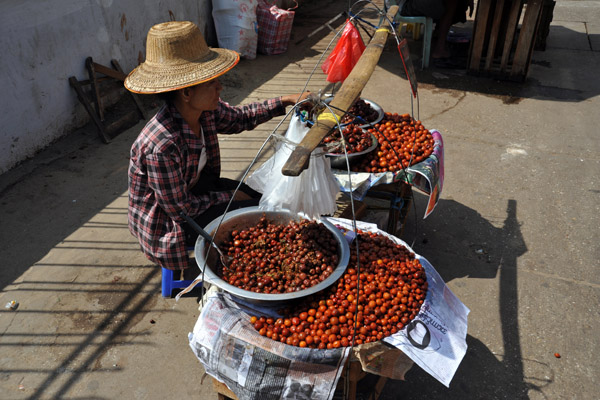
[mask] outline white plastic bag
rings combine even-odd
[[[285,136],[286,141],[282,141],[277,144],[275,154],[254,172],[246,181],[249,186],[263,194],[258,207],[264,210],[287,210],[298,213],[303,212],[308,218],[317,218],[323,215],[333,215],[337,208],[336,199],[339,188],[331,171],[330,160],[324,156],[324,149],[317,149],[312,152],[308,168],[296,177],[285,176],[281,173],[281,169],[288,159],[296,144],[302,140],[309,129],[295,114],[291,120]]]
[[[256,12],[257,4],[257,0],[212,0],[213,9],[212,13],[218,40],[219,47],[237,51],[241,57],[249,59],[255,59],[257,50],[258,30]]]

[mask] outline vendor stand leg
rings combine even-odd
[[[238,400],[238,399],[232,391],[223,383],[214,378],[212,378],[213,385],[213,389],[217,392],[218,400]]]
[[[389,207],[388,222],[386,232],[398,237],[402,237],[406,220],[412,201],[412,189],[411,185],[401,182],[394,182],[396,183],[384,184],[375,186],[367,192],[367,197],[370,197],[384,199],[389,199]],[[398,228],[398,222],[402,222],[399,230]]]
[[[343,390],[344,382],[347,376],[348,382],[348,391],[346,399],[349,400],[355,400],[358,392],[357,388],[360,381],[370,374],[363,370],[360,361],[356,360],[351,360],[346,366],[341,376],[340,381],[338,384],[338,390]],[[367,398],[369,400],[378,400],[387,381],[387,377],[379,376],[377,381]]]
[[[351,199],[345,200],[338,200],[338,210],[334,216],[339,218],[350,219],[354,218],[358,219],[362,218],[366,213],[367,207],[366,203],[354,199],[354,212],[353,214],[352,201]]]
[[[369,374],[363,370],[360,361],[351,361],[345,368],[338,384],[338,389],[343,391],[344,379],[348,378],[348,393],[346,399],[349,400],[356,400],[357,392],[357,386],[360,380],[366,377]],[[237,396],[223,383],[212,377],[213,388],[217,394],[219,400],[238,400]],[[387,381],[387,377],[379,376],[378,380],[373,389],[370,393],[368,399],[371,400],[378,400]],[[346,368],[350,368],[347,372]]]

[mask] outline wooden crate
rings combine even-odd
[[[536,39],[537,32],[542,12],[542,5],[548,0],[480,0],[478,3],[469,55],[467,70],[469,74],[491,76],[495,78],[522,81],[526,79]]]

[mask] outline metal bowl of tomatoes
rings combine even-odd
[[[326,155],[330,160],[332,168],[341,169],[347,169],[347,164],[352,165],[377,148],[378,142],[376,136],[360,126],[354,124],[350,124],[331,131],[323,140],[324,145],[330,147]],[[345,145],[345,152],[341,142],[340,129],[344,135]]]
[[[266,305],[297,300],[318,293],[335,283],[344,273],[349,263],[350,253],[348,242],[342,233],[331,223],[324,219],[317,222],[325,227],[320,227],[320,235],[326,235],[331,250],[335,247],[335,263],[324,279],[315,279],[315,285],[301,289],[297,288],[292,291],[281,293],[265,293],[257,283],[249,291],[238,286],[249,287],[237,283],[231,272],[240,274],[240,279],[246,278],[259,280],[259,276],[264,280],[266,274],[275,271],[272,261],[253,253],[241,262],[228,260],[228,267],[224,267],[217,252],[211,248],[203,237],[199,236],[196,242],[194,252],[196,261],[203,274],[204,282],[214,285],[233,296],[246,302]],[[246,243],[235,243],[234,246],[241,246],[239,251],[229,246],[240,233],[255,230],[264,218],[274,227],[278,225],[284,226],[292,221],[300,223],[312,222],[300,215],[286,210],[276,211],[266,211],[254,206],[235,210],[217,218],[204,228],[214,239],[214,243],[227,255],[237,257],[236,252],[255,251],[260,254],[258,247],[263,246],[266,241],[272,246],[280,246],[282,253],[287,246],[297,245],[301,248],[306,248],[309,242],[305,241],[299,245],[295,241],[302,240],[284,235],[265,240],[262,235],[255,237],[251,236],[241,241]],[[290,269],[296,267],[290,263],[291,257],[283,267]],[[244,263],[256,265],[251,272]],[[284,281],[283,277],[272,281]],[[238,271],[232,272],[237,265]]]
[[[360,98],[354,102],[348,110],[346,114],[340,119],[340,125],[345,126],[352,123],[362,128],[367,129],[380,122],[384,116],[384,111],[382,107],[373,101],[366,99]],[[332,95],[326,95],[323,100],[324,104],[328,104],[333,100],[334,96]]]

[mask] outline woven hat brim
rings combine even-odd
[[[233,68],[240,61],[240,55],[236,52],[228,49],[220,48],[211,48],[209,55],[201,60],[193,61],[183,61],[178,64],[161,65],[144,62],[132,71],[126,78],[124,84],[127,89],[134,93],[147,94],[153,94],[166,92],[196,85],[211,80],[224,74]]]

